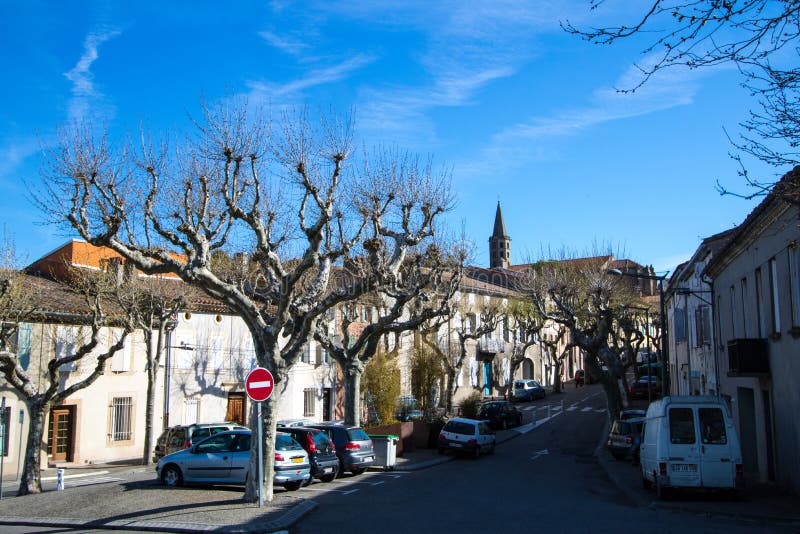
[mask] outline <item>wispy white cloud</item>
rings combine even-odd
[[[110,28],[103,28],[98,31],[90,33],[84,40],[84,52],[74,67],[63,75],[72,82],[71,97],[68,108],[68,117],[70,121],[80,120],[93,113],[101,112],[107,115],[110,111],[109,106],[100,104],[104,95],[95,87],[93,74],[91,70],[92,65],[99,57],[99,48],[105,42],[121,34],[121,30]]]
[[[29,137],[27,138],[18,138],[0,147],[0,179],[9,180],[13,178],[11,175],[22,165],[24,161],[39,150],[40,146],[39,141],[35,138]]]
[[[246,83],[250,90],[249,98],[254,101],[262,101],[268,98],[285,101],[299,97],[303,91],[316,86],[333,83],[344,79],[354,72],[370,64],[375,60],[374,56],[367,54],[358,54],[337,64],[327,67],[310,70],[302,78],[282,84],[262,81],[250,81]]]
[[[510,170],[524,167],[530,163],[553,155],[554,151],[546,148],[553,139],[574,135],[612,121],[628,119],[691,104],[700,86],[698,82],[700,77],[708,75],[710,71],[669,70],[660,72],[634,93],[622,93],[613,88],[607,87],[598,89],[590,96],[588,105],[560,110],[546,116],[533,117],[504,129],[494,134],[478,160],[463,166],[464,174],[476,176],[485,175],[497,175],[498,170]],[[632,66],[624,72],[615,83],[615,87],[626,88],[634,86],[638,69]]]
[[[301,40],[279,35],[273,32],[267,31],[263,31],[258,34],[272,46],[290,55],[296,56],[301,54],[310,48],[307,42]]]

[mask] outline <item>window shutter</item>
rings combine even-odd
[[[224,364],[223,339],[221,336],[213,336],[209,338],[208,358],[210,367],[216,370],[222,369]]]
[[[24,370],[28,369],[30,362],[30,357],[32,342],[32,331],[33,325],[28,323],[21,323],[18,330],[17,353],[17,357],[21,366]]]
[[[55,355],[56,359],[66,358],[74,355],[77,338],[77,327],[71,326],[58,326],[56,329],[56,338]],[[59,369],[63,372],[71,372],[76,371],[78,365],[77,361],[72,361],[61,365]]]

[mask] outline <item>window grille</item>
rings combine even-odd
[[[116,397],[112,399],[111,412],[111,441],[127,441],[132,439],[132,397]]]
[[[304,389],[304,417],[314,417],[315,399],[315,389]]]

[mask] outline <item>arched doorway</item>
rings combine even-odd
[[[522,379],[533,379],[533,363],[531,359],[525,358],[522,363]]]

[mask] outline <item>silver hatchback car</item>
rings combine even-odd
[[[248,478],[251,430],[235,430],[217,434],[197,443],[190,448],[165,456],[159,460],[156,470],[159,479],[164,485],[177,486],[186,483],[217,484],[245,484]],[[310,464],[307,454],[303,448],[287,434],[277,433],[275,445],[274,483],[292,491],[299,489],[304,482],[310,480]]]

